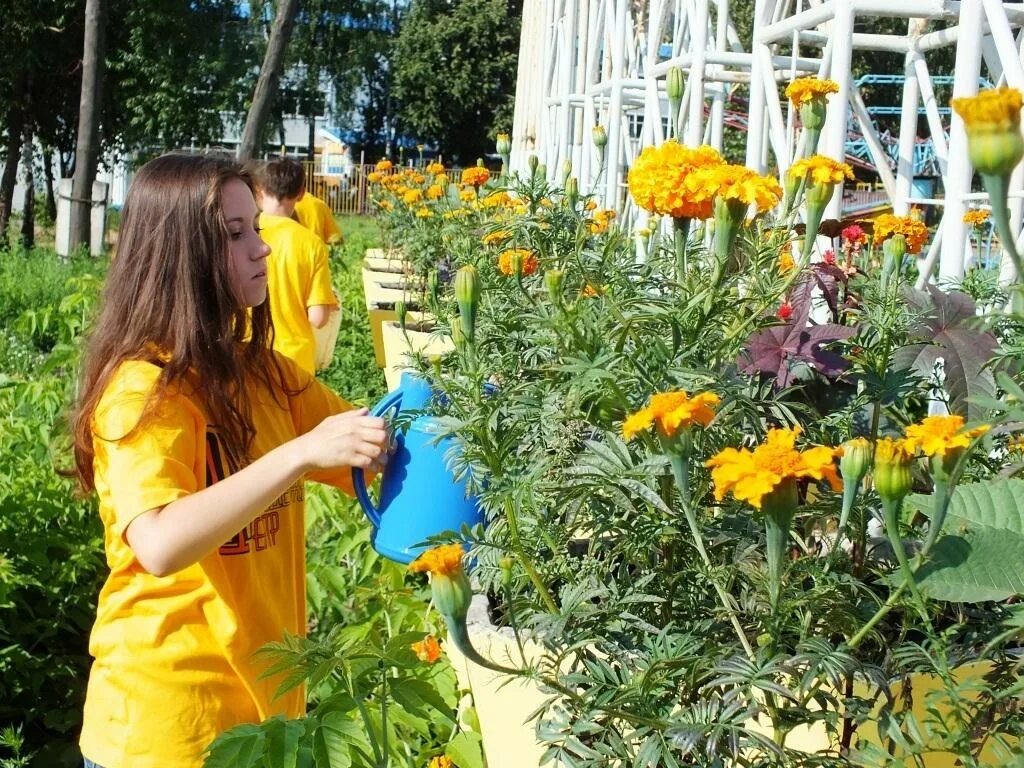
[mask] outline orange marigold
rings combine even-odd
[[[712,392],[702,392],[691,397],[684,391],[680,390],[654,394],[645,408],[627,416],[622,426],[623,439],[630,440],[639,433],[655,426],[662,436],[672,438],[681,430],[691,428],[695,423],[706,427],[715,417],[715,409],[720,401],[718,395]]]
[[[447,576],[455,575],[462,570],[462,563],[463,549],[461,544],[455,543],[433,548],[424,552],[408,566],[410,572],[428,572],[433,575],[437,574]]]
[[[505,276],[515,276],[515,270],[514,259],[518,256],[522,261],[522,275],[526,276],[534,274],[540,265],[535,254],[531,251],[524,249],[509,249],[500,254],[498,263],[499,269]]]
[[[726,448],[705,463],[712,471],[716,499],[720,501],[730,491],[736,499],[747,502],[757,509],[761,509],[764,499],[787,480],[803,478],[824,479],[837,491],[843,488],[835,463],[836,449],[823,446],[816,446],[802,452],[794,448],[800,427],[790,429],[770,429],[764,442],[753,450]]]
[[[378,161],[375,167],[376,170],[382,172],[390,170],[393,168],[393,163],[389,160],[383,159]]]
[[[431,759],[427,767],[428,768],[455,768],[455,764],[449,757],[442,755]]]
[[[511,236],[509,232],[504,230],[498,230],[485,234],[482,238],[482,243],[489,246],[501,244]]]
[[[990,216],[989,212],[983,209],[969,210],[963,215],[963,222],[973,227],[979,227],[986,223]]]
[[[461,178],[461,183],[465,185],[470,185],[474,187],[479,187],[486,183],[490,177],[489,171],[486,168],[478,166],[473,166],[462,171]]]
[[[408,189],[403,192],[402,200],[407,205],[412,205],[423,200],[423,193],[417,189]]]
[[[906,241],[908,253],[919,253],[928,237],[928,230],[925,224],[912,216],[896,216],[892,214],[884,214],[874,219],[873,242],[875,246],[879,245],[887,239],[897,234],[903,235]]]
[[[646,147],[629,171],[628,180],[630,192],[637,204],[649,212],[680,218],[710,218],[712,214],[712,202],[710,197],[694,200],[692,191],[688,188],[687,181],[690,176],[703,168],[725,164],[722,156],[713,148],[707,145],[694,148],[682,146],[676,140],[668,140],[658,147]]]
[[[439,660],[441,656],[441,649],[438,641],[433,635],[428,635],[421,641],[413,643],[409,645],[419,660],[428,664],[432,664]]]
[[[445,168],[443,164],[435,161],[428,164],[425,169],[425,172],[429,175],[435,176],[439,174],[444,174]]]
[[[838,93],[839,87],[837,83],[831,80],[814,77],[805,77],[793,80],[786,88],[785,95],[795,106],[800,106],[818,97],[824,97],[832,93]]]

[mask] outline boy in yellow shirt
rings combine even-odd
[[[307,191],[303,191],[295,205],[294,210],[295,217],[304,226],[319,236],[326,244],[331,245],[339,244],[343,242],[342,234],[327,203]]]
[[[326,246],[318,236],[292,218],[303,191],[304,174],[301,164],[287,157],[266,162],[256,170],[257,201],[262,212],[260,216],[261,236],[271,250],[267,263],[269,301],[274,328],[273,348],[292,359],[302,368],[311,374],[315,373],[316,344],[313,329],[324,327],[337,304],[332,287]]]

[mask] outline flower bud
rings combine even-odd
[[[513,249],[511,252],[511,262],[512,274],[517,278],[522,278],[524,267],[524,249]]]
[[[875,449],[873,481],[876,491],[884,501],[900,501],[911,491],[912,483],[911,464],[913,460],[913,453],[908,447],[905,441],[884,438],[877,441]]]
[[[1024,155],[1024,139],[1021,135],[1020,118],[1022,99],[1021,92],[1013,88],[1001,88],[983,91],[974,97],[957,98],[952,100],[952,108],[963,119],[968,139],[968,156],[975,169],[985,175],[1007,175],[1014,169]]]
[[[570,177],[565,183],[565,195],[570,207],[574,210],[578,204],[579,196],[579,187],[577,177]]]
[[[820,131],[823,127],[825,122],[827,110],[826,96],[822,95],[811,98],[803,103],[800,108],[801,121],[804,127],[811,131]]]
[[[454,282],[454,291],[462,324],[462,329],[467,340],[472,342],[474,338],[475,318],[481,291],[479,276],[475,266],[467,265],[458,269]]]
[[[450,574],[432,573],[430,579],[433,604],[446,620],[464,621],[472,599],[473,593],[468,579],[463,571],[460,569]]]
[[[539,159],[535,154],[531,154],[528,158],[528,166],[530,170],[531,174],[535,176],[539,163]]]
[[[603,125],[597,124],[592,130],[592,136],[593,142],[596,148],[603,151],[607,145],[608,141],[608,138],[606,130]]]
[[[666,74],[666,94],[668,99],[673,102],[680,102],[684,92],[684,80],[682,70],[678,67],[671,67]]]
[[[564,187],[568,180],[572,173],[572,165],[571,160],[567,159],[563,161],[561,172],[562,175],[561,180]]]
[[[496,139],[496,154],[503,156],[508,155],[511,151],[511,143],[509,133],[498,133]]]
[[[403,300],[396,301],[394,306],[397,322],[404,332],[406,328],[407,307]]]
[[[429,300],[431,304],[436,306],[440,300],[440,282],[438,273],[436,269],[432,269],[428,272],[427,279],[427,288]]]
[[[538,164],[535,174],[535,178],[538,180],[544,180],[547,176],[547,170],[545,164]]]
[[[545,285],[549,296],[549,300],[554,304],[560,303],[562,296],[562,288],[564,280],[564,271],[556,269],[550,269],[545,272],[544,279]]]
[[[869,469],[871,461],[871,446],[869,441],[861,436],[849,440],[842,444],[842,455],[839,462],[840,473],[843,479],[844,485],[858,485]]]

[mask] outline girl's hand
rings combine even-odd
[[[317,427],[293,441],[298,452],[299,460],[304,472],[319,469],[329,469],[345,466],[358,467],[374,473],[381,471],[388,460],[389,437],[385,419],[368,415],[368,409],[360,408],[326,418]]]

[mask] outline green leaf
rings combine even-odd
[[[937,541],[927,561],[916,574],[922,590],[935,599],[971,603],[1006,599],[1013,595],[1024,593],[1024,570],[1019,566],[1024,560],[1024,481],[1012,479],[962,485],[955,488],[943,528],[949,533]],[[914,495],[908,498],[908,504],[927,515],[931,513],[931,496]]]
[[[208,755],[203,768],[254,768],[259,765],[263,756],[266,738],[259,726],[246,724],[234,727],[220,735],[210,746]]]
[[[265,722],[262,726],[267,734],[267,756],[269,765],[275,768],[296,768],[299,743],[304,731],[304,725],[302,721],[296,720],[285,720],[278,716]]]
[[[460,768],[484,768],[484,762],[482,751],[480,735],[475,733],[461,732],[454,737],[445,748],[445,754]]]
[[[390,687],[390,691],[395,701],[412,713],[417,714],[423,714],[423,704],[429,705],[454,722],[456,713],[450,708],[441,695],[432,685],[425,681],[410,677],[394,681]]]
[[[347,768],[353,764],[349,748],[348,727],[352,725],[342,714],[331,714],[324,718],[313,734],[313,758],[317,768]]]

